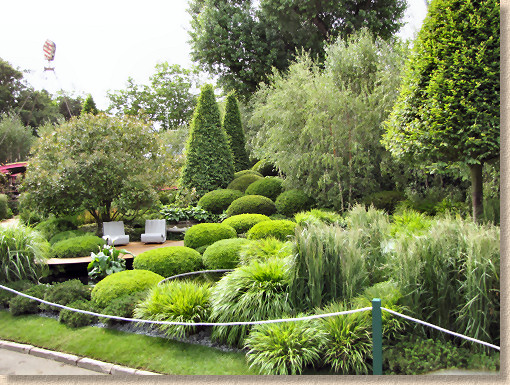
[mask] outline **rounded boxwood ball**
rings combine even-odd
[[[263,175],[257,171],[249,169],[245,170],[242,170],[234,173],[234,179],[235,179],[241,176],[248,174],[256,175],[262,177],[263,177]]]
[[[264,238],[271,237],[278,239],[282,241],[286,241],[289,235],[294,235],[294,231],[297,224],[294,222],[287,220],[273,220],[271,221],[267,221],[261,222],[257,224],[250,229],[247,234],[247,238],[255,240]]]
[[[236,230],[237,234],[241,234],[245,233],[250,229],[256,224],[263,221],[272,220],[268,216],[261,214],[241,214],[235,215],[230,217],[221,222],[232,227]]]
[[[203,254],[203,260],[204,266],[208,269],[233,269],[239,264],[239,253],[243,245],[250,243],[252,241],[241,238],[233,238],[231,239],[224,239],[216,242],[208,247]]]
[[[281,194],[282,190],[282,185],[283,181],[281,178],[273,177],[266,177],[266,178],[254,182],[248,186],[245,193],[248,195],[261,195],[275,201],[277,197]]]
[[[164,277],[151,271],[143,270],[126,270],[120,272],[114,273],[106,277],[102,280],[98,282],[92,291],[91,296],[92,301],[97,305],[102,308],[106,307],[111,301],[124,295],[131,294],[149,289],[159,283]]]
[[[184,246],[197,250],[202,247],[210,245],[218,240],[237,237],[236,231],[231,227],[222,223],[203,223],[192,226],[185,232],[184,241]]]
[[[241,191],[234,189],[217,189],[219,190],[214,190],[207,193],[198,201],[198,205],[204,209],[215,214],[220,214],[227,209],[232,202],[236,199],[244,195]]]
[[[240,191],[244,193],[248,186],[254,182],[263,179],[263,177],[257,175],[251,174],[246,174],[234,179],[227,187],[227,189],[235,189]]]
[[[56,258],[70,258],[79,257],[90,256],[91,252],[97,252],[99,248],[105,244],[105,240],[101,238],[94,235],[85,235],[59,241],[52,246],[53,252]]]
[[[278,196],[275,202],[276,207],[279,213],[286,216],[291,217],[296,213],[301,211],[305,211],[311,208],[313,200],[301,190],[297,189],[293,189],[284,192]]]
[[[226,212],[229,217],[231,216],[248,213],[255,214],[262,214],[268,216],[274,214],[276,211],[276,207],[274,202],[270,199],[266,197],[259,195],[247,195],[233,201],[229,207]]]
[[[147,270],[158,274],[166,278],[175,275],[200,270],[202,263],[201,255],[195,250],[184,246],[170,246],[168,247],[164,247],[152,249],[144,252],[138,255],[134,258],[133,265],[133,269]]]

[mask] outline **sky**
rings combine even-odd
[[[171,64],[178,64],[189,69],[191,65],[189,41],[190,16],[186,12],[187,0],[89,0],[82,2],[67,0],[5,0],[0,7],[0,57],[17,69],[30,71],[23,76],[35,89],[45,89],[53,95],[60,90],[75,96],[91,94],[98,108],[105,110],[108,106],[107,92],[124,89],[128,78],[132,77],[136,83],[147,83],[157,64],[166,61]],[[398,34],[405,39],[413,38],[420,27],[426,14],[425,0],[408,0],[409,6],[403,21],[407,23]],[[43,70],[48,64],[44,58],[42,48],[47,38],[56,43],[55,59],[51,62],[54,72]]]

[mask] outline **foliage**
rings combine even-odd
[[[0,220],[7,219],[9,216],[9,212],[8,199],[7,195],[3,194],[0,194]]]
[[[286,189],[299,188],[318,201],[321,207],[332,207],[341,212],[347,209],[363,196],[387,188],[388,178],[381,175],[381,165],[388,156],[380,142],[382,132],[381,123],[385,120],[396,97],[400,78],[400,73],[407,51],[405,44],[397,42],[389,43],[373,37],[368,31],[362,29],[345,40],[338,39],[328,47],[323,70],[308,54],[301,54],[286,72],[274,72],[267,85],[261,85],[251,100],[254,109],[249,123],[257,133],[251,144],[253,155],[267,160],[286,176],[285,185]]]
[[[256,224],[263,221],[267,221],[272,220],[268,216],[261,214],[241,214],[237,215],[234,215],[225,219],[222,223],[226,225],[230,226],[235,229],[238,235],[246,233],[249,230]]]
[[[292,216],[298,212],[310,209],[310,206],[312,206],[313,202],[312,198],[311,198],[301,190],[297,189],[293,189],[284,192],[279,195],[276,199],[275,203],[278,213],[288,216]]]
[[[421,235],[425,233],[429,228],[432,224],[432,219],[421,213],[417,212],[413,210],[405,210],[400,213],[392,216],[391,232],[392,238],[402,234],[413,235]]]
[[[59,322],[71,327],[75,328],[87,326],[98,322],[98,317],[65,309],[61,309],[58,320]],[[74,309],[78,309],[88,311],[95,311],[95,308],[91,301],[83,300],[78,300],[72,302],[66,305]]]
[[[150,271],[140,270],[126,270],[109,275],[99,282],[96,285],[92,291],[91,296],[92,301],[101,308],[104,308],[113,300],[124,295],[136,293],[137,292],[146,290],[158,284],[164,277]]]
[[[83,235],[81,236],[63,240],[56,243],[52,246],[52,252],[56,258],[71,258],[89,256],[93,252],[105,245],[105,240],[101,238],[94,235]]]
[[[264,324],[255,326],[245,341],[245,347],[249,350],[247,354],[247,359],[251,367],[255,367],[259,369],[259,374],[272,375],[301,374],[302,370],[307,366],[319,363],[323,346],[325,343],[325,333],[312,324],[308,321],[289,322],[270,324]]]
[[[202,89],[191,123],[185,152],[186,160],[182,170],[180,185],[189,188],[195,188],[200,196],[215,189],[226,187],[233,177],[234,171],[232,152],[228,143],[227,135],[221,124],[219,111],[212,85],[204,85]]]
[[[114,299],[103,309],[101,313],[103,314],[127,318],[133,318],[134,308],[135,310],[136,305],[146,298],[147,294],[144,290],[140,292],[136,292],[132,294],[123,295],[119,297]],[[124,321],[120,321],[110,318],[101,318],[105,323],[109,325],[113,325]]]
[[[150,85],[137,85],[132,78],[128,78],[125,89],[107,93],[110,103],[107,111],[116,113],[118,115],[145,116],[147,120],[155,122],[164,130],[175,130],[186,125],[192,117],[197,98],[192,92],[193,88],[198,86],[199,81],[197,76],[198,72],[196,68],[186,69],[176,64],[171,64],[165,62],[156,64],[154,74],[149,79]]]
[[[9,309],[12,315],[15,316],[26,314],[37,314],[40,310],[40,302],[35,300],[20,296],[16,296],[9,301]],[[44,285],[38,284],[22,292],[24,294],[29,295],[36,298],[43,299],[48,286]]]
[[[37,205],[31,197],[31,194],[27,192],[22,192],[18,197],[18,203],[19,219],[22,224],[34,226],[42,221],[47,218],[47,215],[43,214]]]
[[[278,196],[282,193],[282,185],[283,181],[281,178],[273,177],[268,177],[254,182],[248,186],[245,192],[248,195],[260,195],[265,196],[269,198],[274,201],[276,200]]]
[[[251,174],[256,175],[261,177],[263,176],[260,172],[253,170],[249,169],[245,169],[245,170],[238,171],[234,173],[234,179],[235,179],[246,174]]]
[[[260,222],[253,226],[247,233],[247,238],[250,239],[256,240],[269,237],[278,239],[282,241],[286,241],[289,237],[293,236],[296,227],[296,223],[292,221],[286,220],[273,220],[267,221]]]
[[[88,114],[97,115],[99,112],[91,95],[90,93],[86,98],[82,106],[81,115]]]
[[[373,205],[377,209],[386,211],[389,214],[393,214],[399,202],[403,201],[405,199],[405,195],[401,192],[397,191],[380,191],[369,195],[363,199],[363,203],[367,206]]]
[[[257,260],[260,262],[264,261],[272,257],[282,258],[289,257],[292,252],[292,244],[290,241],[284,242],[278,239],[269,237],[253,241],[243,246],[240,251],[240,265],[248,265],[253,260]]]
[[[166,278],[175,275],[188,272],[197,271],[202,267],[202,257],[197,251],[191,248],[183,246],[171,246],[167,247],[156,248],[143,252],[136,256],[133,262],[133,268],[135,269],[148,270],[156,273]]]
[[[297,212],[294,216],[294,218],[297,224],[301,226],[305,226],[309,224],[315,224],[322,223],[330,225],[338,225],[340,226],[344,224],[344,221],[341,215],[335,212],[318,209],[311,209],[313,210]]]
[[[18,117],[13,115],[0,115],[0,164],[17,162],[27,160],[30,153],[30,149],[35,139],[32,133],[32,129],[25,127]]]
[[[84,231],[80,230],[68,230],[57,233],[49,239],[49,243],[52,245],[60,241],[67,239],[69,239],[81,236],[85,234]]]
[[[91,296],[90,291],[90,287],[81,283],[78,279],[74,279],[66,281],[60,283],[56,283],[48,287],[44,295],[44,300],[50,302],[66,306],[67,305],[72,302],[80,300],[90,300]],[[60,311],[60,308],[42,303],[40,305],[41,310],[44,310],[57,313]]]
[[[34,283],[27,280],[16,280],[18,281],[5,282],[1,282],[2,285],[17,291],[22,292],[34,286]],[[0,308],[4,307],[8,307],[9,301],[13,298],[17,296],[17,294],[2,289],[0,292]]]
[[[190,281],[176,281],[168,281],[161,285],[156,286],[150,290],[145,300],[139,303],[136,307],[134,313],[135,317],[145,319],[161,321],[182,322],[190,322],[192,323],[205,322],[209,319],[210,307],[209,302],[210,290],[209,286]],[[194,326],[172,325],[158,325],[168,336],[181,338],[199,331],[199,328]]]
[[[212,310],[210,318],[213,322],[251,321],[279,318],[284,314],[290,314],[291,308],[288,299],[288,291],[289,278],[284,259],[272,258],[262,262],[254,261],[248,265],[240,267],[224,276],[211,290],[211,306]],[[213,327],[211,338],[233,345],[242,346],[252,326],[244,325],[238,326],[219,326]]]
[[[268,198],[263,196],[255,195],[247,195],[234,200],[228,208],[226,212],[229,217],[231,216],[243,214],[260,214],[268,216],[276,212],[276,207],[274,203]]]
[[[458,0],[436,0],[431,3],[426,18],[414,44],[413,51],[407,66],[399,98],[385,126],[384,144],[396,157],[403,157],[417,163],[435,163],[441,167],[454,162],[461,162],[470,166],[473,191],[473,218],[477,221],[483,212],[482,171],[483,163],[499,156],[500,150],[500,14],[500,0],[485,0],[478,2],[466,2]]]
[[[223,121],[223,128],[227,134],[230,147],[233,155],[234,171],[238,171],[245,170],[249,165],[249,158],[245,146],[246,146],[244,133],[239,110],[235,93],[228,93],[226,100],[225,113]]]
[[[227,209],[234,200],[243,196],[243,193],[236,189],[217,189],[209,192],[203,195],[198,202],[198,206],[202,207],[202,208],[215,214],[220,214]]]
[[[55,127],[55,131],[44,135],[38,142],[34,155],[27,169],[24,185],[32,198],[45,213],[63,214],[79,212],[86,208],[95,219],[99,229],[102,221],[113,221],[128,213],[148,207],[157,198],[154,188],[160,181],[152,174],[157,165],[158,144],[149,126],[133,118],[122,118],[110,117],[103,114],[94,115],[86,114]],[[120,154],[130,154],[124,157],[119,161]]]
[[[238,190],[244,193],[249,186],[253,183],[257,181],[262,180],[263,178],[255,174],[249,173],[245,173],[245,174],[238,177],[234,179],[228,184],[227,189],[233,189]]]
[[[323,224],[315,224],[304,228],[296,227],[292,256],[292,262],[290,266],[290,280],[289,295],[292,305],[301,310],[309,310],[337,299],[348,301],[358,295],[368,283],[368,278],[364,262],[363,252],[359,245],[360,233],[356,230],[347,231],[337,226],[330,226]]]
[[[134,255],[124,249],[116,249],[115,247],[105,244],[101,247],[100,245],[98,254],[91,252],[91,262],[88,264],[87,269],[89,278],[95,281],[101,280],[108,275],[125,270],[126,268],[126,263],[124,258],[120,258],[120,254],[127,254]]]
[[[64,218],[57,218],[53,217],[37,224],[34,229],[41,233],[43,237],[49,240],[57,234],[64,231],[73,230],[77,229],[77,225],[68,219]]]
[[[261,176],[267,177],[268,176],[278,176],[278,170],[274,164],[265,159],[262,159],[257,162],[252,166],[252,170],[257,172],[261,174]]]
[[[37,232],[28,227],[21,225],[15,226],[0,226],[0,282],[7,282],[26,279],[35,282],[47,272],[47,266],[45,260],[50,257],[50,246],[44,238]]]
[[[208,247],[203,254],[203,263],[206,269],[234,269],[239,263],[239,254],[242,247],[250,242],[249,240],[241,238],[233,238],[229,239],[225,239],[217,241]]]
[[[193,226],[186,231],[184,239],[184,246],[189,247],[193,249],[197,249],[201,247],[210,245],[218,240],[237,237],[237,233],[232,227],[219,223],[206,223],[202,224],[198,224]]]
[[[406,2],[398,0],[388,0],[371,3],[346,1],[319,1],[312,3],[305,3],[298,1],[265,0],[260,2],[252,2],[195,0],[190,2],[189,11],[191,18],[191,58],[211,74],[218,75],[220,84],[228,90],[235,89],[242,97],[247,98],[255,91],[261,82],[265,82],[273,67],[281,71],[285,71],[297,52],[308,51],[315,57],[324,58],[324,46],[338,37],[344,38],[365,26],[376,35],[386,39],[391,37],[401,26],[400,20],[406,7]]]

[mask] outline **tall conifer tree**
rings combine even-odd
[[[242,126],[239,108],[234,91],[227,96],[223,126],[228,138],[231,150],[232,150],[235,172],[247,169],[249,166],[249,160],[245,146],[245,138]]]

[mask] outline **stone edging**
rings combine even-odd
[[[71,354],[63,353],[40,348],[30,345],[8,341],[0,340],[0,348],[27,354],[52,360],[94,371],[106,374],[117,375],[160,375],[157,373],[135,369],[92,359],[85,357],[81,357]]]

